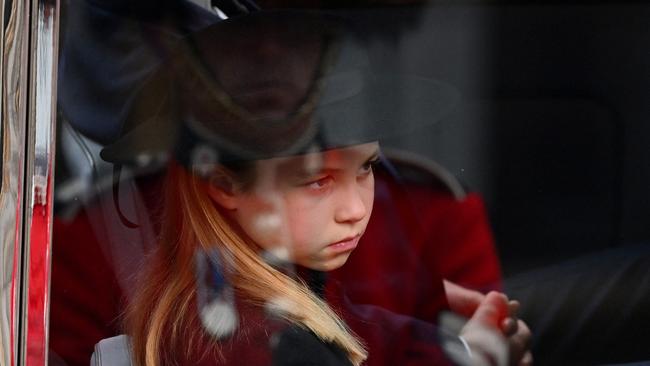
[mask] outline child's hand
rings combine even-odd
[[[509,352],[510,365],[516,365],[523,366],[532,364],[532,355],[529,350],[529,346],[531,333],[527,325],[521,320],[517,318],[517,314],[519,306],[519,302],[515,301],[508,301],[506,296],[502,294],[494,292],[495,295],[500,295],[493,299],[485,306],[495,306],[498,313],[494,317],[489,319],[484,317],[485,313],[480,314],[479,318],[475,319],[478,307],[486,301],[487,296],[477,291],[470,290],[445,280],[444,284],[450,309],[454,312],[467,318],[474,322],[480,321],[485,326],[491,327],[493,331],[497,329],[502,332],[494,332],[494,336],[498,338],[505,338]],[[503,301],[497,299],[503,297]]]
[[[532,354],[529,350],[530,342],[532,335],[530,330],[523,320],[517,318],[517,313],[520,305],[518,301],[514,300],[510,300],[508,303],[508,316],[501,323],[501,328],[509,343],[510,365],[527,366],[532,365],[533,361]]]
[[[472,364],[476,365],[495,366],[506,366],[508,361],[509,351],[508,342],[500,330],[499,326],[507,313],[508,309],[507,298],[502,294],[495,292],[490,292],[479,305],[472,316],[461,330],[460,335],[466,342],[471,352],[471,356]]]

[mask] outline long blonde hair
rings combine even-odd
[[[182,351],[186,357],[197,357],[192,352],[197,352],[207,336],[200,325],[196,309],[192,306],[196,299],[196,279],[192,270],[196,250],[214,250],[215,243],[219,243],[216,248],[232,267],[229,279],[236,290],[253,303],[261,306],[282,298],[284,304],[289,304],[280,314],[290,322],[312,331],[320,340],[337,345],[345,352],[353,365],[359,365],[368,357],[365,348],[329,306],[304,285],[272,267],[262,259],[253,245],[244,238],[222,214],[209,197],[206,190],[206,181],[192,174],[179,164],[171,164],[165,186],[165,204],[159,246],[149,259],[136,295],[129,305],[125,315],[125,330],[131,336],[134,362],[140,366],[154,366],[171,363],[178,357],[173,352]],[[218,353],[219,342],[209,342]]]

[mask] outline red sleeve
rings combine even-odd
[[[465,287],[486,291],[501,289],[501,269],[486,211],[483,201],[478,194],[471,193],[462,200],[458,201],[448,196],[431,197],[427,206],[422,208],[421,212],[424,227],[423,250],[425,260],[436,262],[442,277]]]
[[[58,218],[54,218],[50,318],[50,350],[60,357],[69,365],[88,365],[94,346],[99,340],[119,334],[119,323],[118,319],[122,294],[119,286],[116,281],[112,268],[106,260],[85,214],[80,214],[68,223]]]

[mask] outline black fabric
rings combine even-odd
[[[282,332],[278,337],[272,358],[272,366],[329,366],[352,365],[342,350],[338,347],[332,344],[324,342],[317,338],[315,334],[298,326],[291,326]]]
[[[650,359],[650,349],[646,341],[650,338],[650,293],[648,289],[650,285],[650,244],[646,243],[599,252],[557,265],[538,269],[506,280],[506,293],[521,302],[520,317],[526,321],[533,331],[533,351],[536,365],[557,365],[561,364],[584,365],[630,362]]]

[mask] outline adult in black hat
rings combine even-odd
[[[136,297],[132,300],[124,320],[135,365],[202,363],[214,355],[225,364],[361,364],[368,356],[362,342],[329,306],[293,271],[293,264],[308,271],[327,271],[341,267],[356,247],[370,217],[374,196],[373,164],[379,159],[378,138],[412,126],[436,121],[453,102],[453,92],[431,80],[376,76],[366,72],[364,55],[336,16],[285,11],[251,15],[217,24],[180,43],[173,59],[148,82],[130,115],[130,128],[122,138],[102,151],[102,158],[117,164],[136,165],[153,157],[168,157],[161,241],[143,272]],[[482,301],[464,333],[477,356],[486,355],[502,364],[506,345],[499,333],[500,322],[509,316],[506,296],[492,294]],[[416,332],[429,341],[437,336],[433,325],[393,318],[377,315],[387,324]],[[418,348],[420,362],[431,361],[439,352]]]

